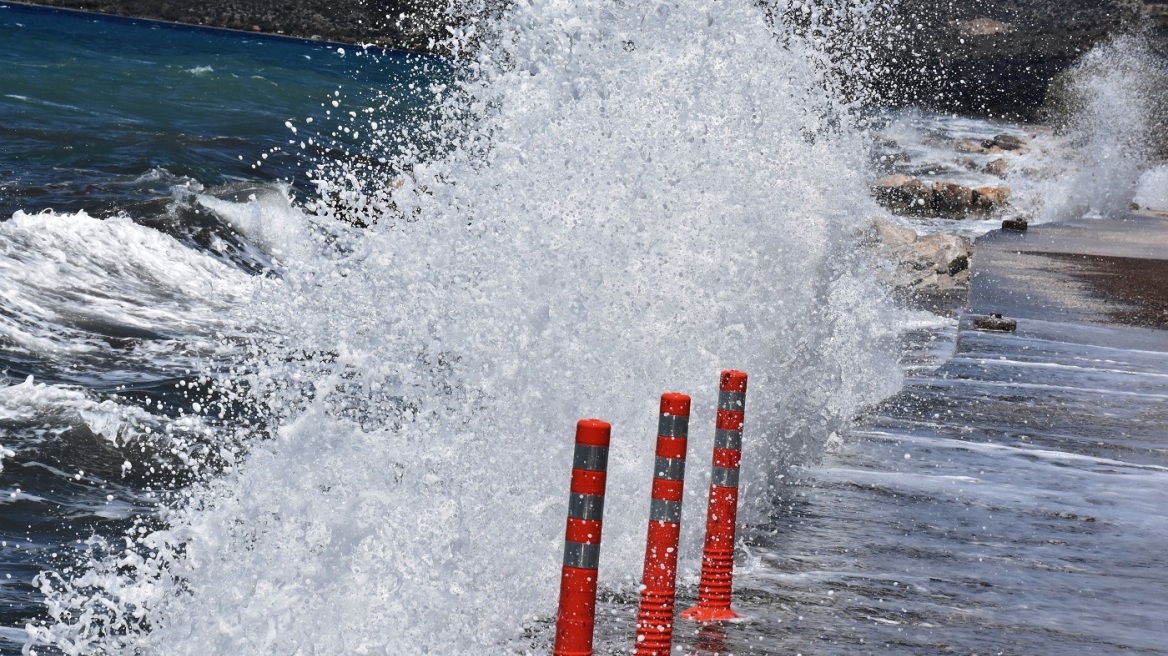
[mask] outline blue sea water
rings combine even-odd
[[[312,173],[322,163],[385,156],[342,127],[349,111],[377,107],[379,119],[407,122],[426,106],[427,83],[444,75],[444,64],[429,58],[356,46],[231,32],[0,3],[0,285],[4,290],[0,308],[0,444],[13,451],[0,474],[0,628],[0,653],[19,653],[26,622],[44,614],[43,600],[31,583],[39,570],[74,565],[73,549],[95,534],[114,535],[156,514],[162,467],[124,468],[144,452],[127,435],[165,432],[193,408],[188,394],[203,374],[227,365],[215,356],[214,337],[192,328],[189,304],[202,301],[221,309],[232,285],[272,265],[271,255],[205,206],[216,197],[313,196]],[[200,275],[224,282],[226,291],[183,300],[179,287]],[[216,431],[238,422],[211,416]],[[207,253],[225,266],[207,271]]]
[[[322,139],[306,118],[324,119],[337,92],[353,105],[364,107],[388,96],[400,102],[400,117],[412,110],[410,83],[422,86],[434,77],[438,62],[407,54],[263,35],[257,35],[6,4],[0,13],[0,140],[0,217],[18,210],[117,212],[132,202],[167,195],[176,180],[187,178],[209,186],[241,181],[269,182],[283,179],[302,189],[314,159],[346,144],[346,138]],[[284,124],[288,120],[300,127],[294,136]],[[316,138],[314,147],[302,149],[297,144]]]

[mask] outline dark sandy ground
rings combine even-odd
[[[1089,284],[1101,299],[1119,306],[1109,311],[1111,318],[1122,324],[1162,329],[1168,329],[1168,260],[1061,253],[1047,253],[1046,257],[1064,262],[1071,267],[1071,274]]]
[[[1116,324],[1168,331],[1168,214],[1144,211],[1106,219],[1089,219],[1034,226],[1026,233],[993,232],[977,240],[968,310],[972,313],[987,314],[995,311],[1011,317],[1079,323]]]

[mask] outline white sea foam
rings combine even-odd
[[[1162,165],[1151,169],[1142,174],[1137,184],[1137,189],[1134,202],[1144,208],[1168,211],[1168,165]]]
[[[306,249],[311,241],[312,233],[303,212],[293,206],[287,188],[281,187],[270,187],[251,195],[248,202],[232,202],[204,194],[197,195],[198,203],[209,209],[269,255],[281,259],[292,257]]]
[[[6,310],[0,317],[0,339],[14,352],[41,358],[66,360],[79,365],[88,359],[114,356],[107,338],[146,337],[131,351],[118,352],[117,357],[165,366],[190,355],[213,354],[226,346],[216,335],[237,333],[238,329],[223,312],[245,300],[253,285],[251,277],[210,256],[187,247],[167,235],[124,218],[96,219],[85,214],[25,213],[19,210],[10,220],[0,223],[0,294]]]
[[[1155,134],[1157,103],[1168,88],[1168,73],[1164,63],[1143,38],[1136,36],[1122,36],[1089,52],[1068,75],[1062,101],[1070,113],[1068,138],[1076,156],[1076,169],[1049,182],[1039,219],[1045,221],[1086,216],[1109,217],[1128,210],[1142,172],[1149,166]]]
[[[712,6],[559,1],[515,4],[459,86],[448,91],[434,131],[452,146],[441,161],[416,164],[377,224],[365,231],[310,226],[301,214],[207,202],[244,231],[284,251],[281,279],[261,279],[248,315],[280,329],[280,335],[259,337],[250,388],[275,425],[275,439],[254,444],[237,472],[193,489],[192,503],[167,515],[170,527],[111,557],[95,557],[86,573],[69,580],[42,576],[52,621],[32,634],[71,653],[206,654],[500,653],[547,648],[546,629],[521,643],[522,626],[554,613],[574,421],[593,414],[614,422],[601,584],[635,590],[647,513],[658,394],[671,388],[691,393],[695,399],[683,567],[691,575],[696,566],[719,368],[737,367],[751,372],[744,469],[744,515],[756,519],[769,502],[768,487],[787,462],[813,457],[859,407],[897,389],[891,327],[879,290],[852,270],[855,231],[871,213],[859,136],[822,112],[831,105],[801,43],[777,43],[759,9],[746,2]]]
[[[104,438],[115,444],[128,442],[141,433],[160,426],[164,420],[136,406],[122,405],[110,400],[96,401],[79,388],[38,383],[30,375],[25,381],[14,385],[0,386],[0,422],[28,422],[53,423],[69,426],[85,426],[94,434]]]

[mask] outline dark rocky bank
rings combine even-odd
[[[1050,82],[1098,43],[1121,31],[1146,31],[1161,42],[1168,14],[1168,0],[985,0],[966,2],[947,0],[904,0],[901,6],[903,20],[923,25],[912,42],[920,56],[908,59],[896,74],[907,93],[906,101],[969,114],[988,114],[1027,120],[1042,120]],[[925,70],[913,72],[915,63]]]
[[[843,63],[838,69],[845,85],[864,89],[877,102],[893,106],[914,105],[937,110],[1026,121],[1043,121],[1050,83],[1096,45],[1122,32],[1144,32],[1160,54],[1168,54],[1168,0],[896,0],[877,4],[869,15],[857,19],[854,12],[834,13],[832,0],[812,0],[782,12],[781,22],[804,34],[853,33],[856,39],[835,39],[833,58]],[[848,71],[857,72],[862,79],[850,80]]]
[[[196,3],[177,2],[173,0],[35,0],[29,4],[196,25],[351,43],[370,43],[399,50],[416,51],[432,51],[432,40],[442,38],[448,20],[443,11],[444,2],[432,0],[299,0],[295,2],[279,2],[275,0],[206,0]]]

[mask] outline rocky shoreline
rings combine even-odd
[[[430,52],[435,50],[434,41],[444,37],[446,21],[436,2],[428,0],[300,0],[296,2],[278,2],[274,0],[207,0],[197,3],[182,3],[165,0],[37,0],[15,3],[91,12],[126,17],[346,43],[371,44],[401,51]]]
[[[969,289],[971,264],[974,257],[974,240],[958,227],[971,220],[983,225],[974,232],[988,229],[984,224],[987,220],[1002,221],[1003,229],[1026,230],[1027,218],[1010,205],[1012,190],[1003,184],[985,184],[986,179],[1005,179],[1013,161],[1029,152],[1031,137],[1005,133],[978,139],[958,136],[947,139],[935,134],[927,139],[936,152],[948,153],[949,160],[942,165],[916,163],[906,148],[892,140],[877,141],[874,165],[887,174],[870,185],[873,199],[892,215],[872,218],[861,237],[861,244],[873,257],[876,276],[885,284],[917,305],[942,312]],[[965,180],[981,180],[970,184],[963,184],[947,179],[944,170],[967,173]],[[929,180],[905,172],[922,171],[943,176]]]

